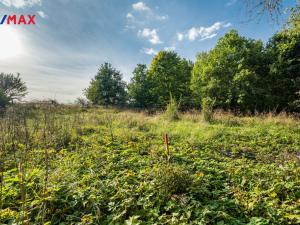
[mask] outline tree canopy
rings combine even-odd
[[[124,81],[122,81],[122,75],[119,71],[112,67],[111,63],[105,63],[100,66],[100,68],[94,79],[90,82],[90,86],[85,90],[85,94],[88,100],[90,100],[93,104],[106,105],[104,106],[111,105],[122,105],[126,103],[126,99],[127,95],[125,89],[126,85]]]
[[[299,22],[300,20],[299,11],[292,15],[287,27],[280,32],[274,35],[268,43],[267,46],[267,51],[271,60],[270,71],[270,78],[269,82],[272,84],[270,96],[272,96],[271,103],[272,103],[271,108],[277,108],[280,110],[292,110],[295,108],[294,103],[298,97],[298,93],[300,90],[300,29]]]
[[[147,66],[144,64],[138,64],[134,70],[133,72],[133,76],[131,79],[131,81],[128,86],[128,92],[129,98],[131,102],[134,106],[142,108],[146,108],[150,100],[149,97],[149,81],[147,77],[148,69],[147,71]]]
[[[4,93],[2,89],[0,89],[0,108],[2,108],[6,106],[9,102],[9,100]]]
[[[229,32],[219,40],[217,44],[211,51],[199,54],[192,72],[191,87],[199,101],[208,98],[213,100],[215,108],[220,108],[240,112],[268,111],[273,110],[280,111],[284,110],[289,111],[295,111],[299,102],[300,80],[300,46],[299,7],[298,10],[294,10],[286,27],[271,38],[265,47],[261,41],[246,38],[240,36],[237,31],[233,30]]]
[[[148,76],[150,83],[150,90],[149,90],[152,100],[152,104],[157,107],[165,107],[170,100],[170,96],[178,100],[185,98],[182,104],[187,104],[188,99],[187,99],[190,95],[190,91],[189,86],[191,75],[192,63],[184,59],[180,58],[178,54],[172,51],[160,51],[153,59],[149,69]]]
[[[27,88],[25,84],[22,80],[20,76],[20,74],[15,75],[13,74],[0,73],[0,107],[4,107],[10,103],[12,103],[15,101],[21,101],[23,97],[27,94]]]
[[[192,72],[191,88],[200,99],[208,97],[215,100],[216,107],[225,109],[226,110],[253,110],[257,108],[261,108],[263,103],[261,102],[264,92],[262,85],[264,68],[262,64],[264,60],[263,55],[263,42],[249,39],[239,36],[238,31],[232,30],[219,40],[215,48],[206,53],[199,54]]]
[[[26,96],[27,92],[27,88],[25,84],[25,82],[23,82],[20,76],[20,74],[14,75],[15,74],[10,74],[0,73],[0,92],[2,92],[2,93],[9,102],[12,102],[16,100],[18,101],[22,100],[22,98]]]

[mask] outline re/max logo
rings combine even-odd
[[[35,25],[35,15],[26,15],[28,16],[20,15],[4,15],[1,20],[0,23],[0,25],[6,24],[8,25],[12,24],[17,25]]]

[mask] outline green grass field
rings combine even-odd
[[[0,121],[1,187],[0,220],[2,224],[219,224],[300,224],[300,121],[287,115],[246,117],[235,117],[229,114],[216,113],[211,123],[205,122],[199,112],[181,114],[179,120],[170,121],[163,114],[149,115],[145,113],[126,110],[96,108],[88,109],[74,109],[52,106],[48,108],[38,108],[29,110],[19,109],[10,109]],[[169,135],[169,154],[167,153],[163,140],[164,133]]]

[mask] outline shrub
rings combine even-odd
[[[184,193],[191,184],[192,183],[192,179],[188,172],[187,172],[183,166],[176,165],[172,164],[163,164],[158,166],[155,170],[155,179],[156,185],[160,193],[166,196],[170,196],[174,194],[179,194]]]

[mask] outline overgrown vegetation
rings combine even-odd
[[[295,224],[299,223],[300,174],[300,121],[286,115],[263,115],[255,117],[235,117],[229,114],[215,113],[213,121],[209,123],[204,122],[203,115],[196,112],[182,114],[179,121],[165,120],[164,114],[149,116],[143,113],[113,109],[92,108],[86,109],[44,103],[40,104],[20,105],[8,109],[0,121],[0,223],[5,224]],[[162,137],[166,132],[169,136],[169,152],[167,156]]]
[[[295,112],[299,112],[300,74],[300,52],[299,7],[294,7],[289,22],[283,30],[274,35],[265,46],[261,41],[241,37],[235,29],[225,34],[211,51],[198,54],[195,64],[170,51],[161,51],[153,59],[148,70],[146,65],[138,64],[128,87],[122,79],[122,74],[108,63],[103,64],[85,92],[87,99],[77,98],[77,105],[60,105],[54,100],[17,104],[27,93],[26,85],[18,75],[0,73],[0,224],[201,224],[262,224],[300,224],[300,121]],[[277,11],[281,1],[256,1],[263,10]],[[139,112],[122,109],[110,106],[131,106],[139,108]],[[188,110],[201,107],[201,112]],[[276,114],[262,114],[273,110]],[[157,109],[167,109],[159,114]]]

